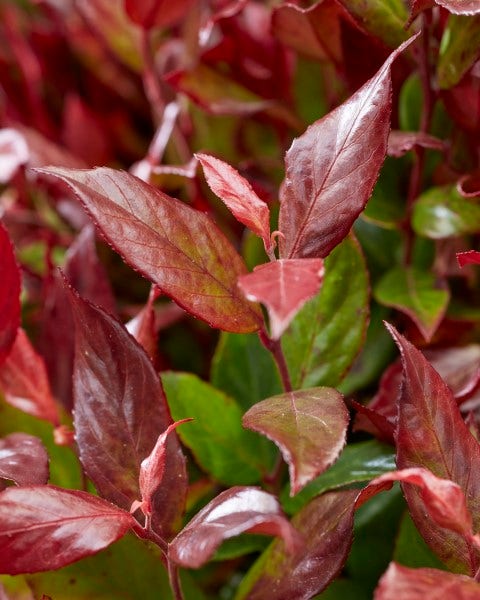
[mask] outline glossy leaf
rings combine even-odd
[[[404,378],[399,408],[397,439],[397,468],[425,467],[438,477],[452,481],[460,486],[467,500],[467,507],[473,518],[473,531],[480,530],[479,481],[474,475],[480,467],[480,447],[464,423],[452,393],[438,374],[418,350],[390,326],[388,327],[401,351]],[[451,569],[471,574],[476,568],[472,561],[472,550],[459,535],[437,526],[429,519],[424,519],[425,507],[416,489],[405,490],[411,515],[419,531],[430,546]],[[456,441],[452,445],[452,435]]]
[[[450,294],[443,281],[437,281],[433,274],[413,267],[407,268],[397,267],[387,273],[377,285],[374,291],[376,300],[386,306],[396,308],[410,317],[417,326],[427,341],[431,339],[444,315],[448,305]]]
[[[278,227],[285,237],[280,239],[281,257],[286,258],[325,257],[347,234],[356,218],[364,208],[371,194],[385,156],[390,125],[391,99],[391,86],[390,69],[395,58],[412,42],[414,37],[390,55],[378,73],[344,103],[310,126],[302,136],[295,139],[286,156],[286,176],[281,192],[281,204]]]
[[[288,521],[283,515],[280,506],[274,496],[256,488],[235,487],[221,493],[199,512],[177,536],[169,545],[169,558],[179,565],[188,568],[198,568],[209,560],[222,541],[245,532],[281,536],[290,552],[294,550],[299,542],[297,534]]]
[[[66,490],[51,486],[9,488],[0,494],[0,573],[14,574],[56,569],[97,552],[122,537],[135,523],[130,514],[99,498],[85,492]]]
[[[314,388],[306,390],[290,392],[267,399],[254,405],[243,417],[244,426],[265,435],[279,447],[285,460],[289,466],[291,489],[291,495],[295,495],[308,483],[329,467],[338,457],[345,443],[349,416],[341,395],[333,388]]]
[[[465,16],[450,15],[446,25],[440,47],[440,52],[437,64],[437,78],[438,84],[441,89],[449,89],[456,85],[475,62],[478,56],[478,49],[480,42],[480,16],[469,17]]]
[[[298,600],[307,600],[324,589],[337,575],[342,568],[351,545],[353,529],[353,508],[356,491],[326,493],[312,501],[293,518],[292,524],[304,539],[302,547],[294,554],[289,554],[283,542],[277,540],[265,551],[247,574],[238,591],[236,600],[258,600],[268,598],[294,598]]]
[[[476,600],[480,595],[480,585],[471,578],[430,568],[412,569],[392,562],[380,581],[374,596],[374,600],[396,600],[403,598],[410,600],[421,600],[436,597],[446,600]]]
[[[444,151],[446,148],[445,143],[441,140],[431,135],[421,132],[410,132],[406,131],[392,130],[389,135],[388,142],[387,155],[394,157],[400,157],[416,147],[421,147],[440,151]]]
[[[51,422],[55,426],[59,424],[59,413],[51,390],[44,360],[37,352],[32,345],[23,329],[19,328],[11,351],[7,359],[0,367],[0,389],[3,393],[6,401],[10,404],[29,414]]]
[[[226,205],[238,221],[242,223],[263,240],[266,249],[271,249],[270,228],[270,212],[267,204],[259,198],[248,181],[241,176],[239,172],[228,164],[212,156],[204,154],[195,154],[202,165],[207,183],[211,189]]]
[[[167,428],[171,420],[160,381],[147,355],[120,323],[71,292],[70,299],[75,320],[74,419],[76,438],[83,467],[101,495],[128,511],[133,502],[141,497],[139,486],[140,465],[153,449],[160,433]],[[168,442],[166,465],[163,484],[153,498],[154,524],[166,534],[174,521],[182,511],[186,489],[185,461],[177,439],[172,436]]]
[[[139,2],[135,0],[124,0],[125,10],[131,20],[146,29],[169,26],[184,18],[186,13],[193,3],[193,0],[183,0],[176,2],[171,2],[167,0],[150,0]]]
[[[480,4],[479,0],[435,0],[437,4],[447,9],[451,13],[458,15],[474,15],[480,13]]]
[[[473,250],[457,253],[457,260],[460,267],[463,267],[468,264],[480,264],[480,252]]]
[[[126,172],[103,168],[91,170],[73,170],[54,168],[40,171],[55,177],[68,184],[93,217],[106,238],[130,265],[159,286],[161,290],[192,314],[207,321],[211,326],[241,333],[257,330],[260,323],[260,309],[246,302],[241,296],[236,286],[236,280],[246,269],[239,255],[209,217],[170,197]]]
[[[11,480],[19,486],[24,486],[40,484],[46,484],[49,477],[48,456],[45,448],[40,440],[33,436],[22,433],[14,433],[0,439],[0,477]]]
[[[21,280],[19,268],[16,261],[12,244],[7,231],[0,221],[0,280],[2,283],[0,290],[0,364],[6,359],[14,342],[17,330],[20,324],[20,296]]]
[[[282,259],[257,266],[252,273],[241,276],[238,281],[239,287],[247,299],[254,302],[261,302],[266,306],[269,316],[271,338],[275,340],[279,339],[304,304],[317,293],[322,283],[324,274],[323,259]]]
[[[22,135],[14,129],[10,128],[0,129],[0,184],[8,183],[15,174],[20,166],[24,165],[28,162],[29,156],[28,147]]]
[[[235,401],[192,374],[167,372],[161,374],[173,420],[193,418],[192,423],[176,432],[184,444],[190,449],[199,465],[215,479],[227,485],[236,483],[243,484],[250,484],[258,482],[263,471],[268,470],[272,457],[271,448],[257,435],[242,428],[242,412]]]
[[[325,261],[325,275],[321,289],[318,295],[306,304],[293,321],[290,327],[282,337],[282,345],[287,361],[294,390],[322,385],[336,387],[353,361],[363,342],[368,319],[369,282],[364,259],[359,245],[353,238],[349,237],[335,249]]]

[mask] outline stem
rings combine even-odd
[[[174,595],[175,600],[183,600],[184,598],[181,587],[178,567],[171,561],[167,559],[168,563],[168,572],[170,585]]]
[[[274,340],[269,337],[266,331],[262,328],[259,332],[260,339],[265,348],[270,351],[275,361],[280,374],[285,392],[292,392],[293,388],[291,382],[285,357],[281,345],[280,340]]]

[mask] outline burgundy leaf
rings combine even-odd
[[[255,331],[261,324],[260,309],[244,300],[236,286],[237,277],[246,271],[243,261],[227,239],[208,216],[165,194],[128,173],[106,168],[90,170],[76,170],[52,168],[39,171],[57,178],[67,183],[96,221],[104,236],[132,267],[148,278],[186,310],[192,314],[207,321],[211,326],[239,333]]]
[[[58,409],[51,391],[45,364],[43,359],[35,350],[23,329],[19,328],[11,351],[5,362],[0,367],[0,389],[3,393],[6,401],[24,412],[39,418],[49,421],[56,427],[59,423]]]
[[[85,492],[63,489],[52,486],[37,486],[33,487],[11,487],[0,493],[0,573],[12,574],[29,573],[57,569],[97,552],[121,538],[135,523],[133,517],[128,513],[97,497]]]
[[[382,412],[361,404],[353,400],[351,402],[352,406],[357,412],[353,429],[353,431],[365,431],[370,433],[386,443],[394,444],[395,426],[395,421],[386,417]],[[393,401],[391,406],[396,406]]]
[[[280,536],[284,539],[287,547],[292,551],[298,544],[297,534],[283,514],[279,504],[275,497],[257,488],[236,486],[223,492],[215,498],[197,514],[169,545],[169,556],[176,564],[188,568],[198,568],[207,562],[224,540],[246,532]]]
[[[468,264],[480,264],[480,251],[471,250],[470,251],[462,252],[457,253],[456,255],[458,263],[461,268]]]
[[[267,308],[270,320],[270,334],[272,339],[279,339],[295,316],[305,303],[317,293],[323,280],[324,268],[322,259],[281,259],[255,267],[254,272],[239,277],[238,285],[248,300],[262,302]]]
[[[48,455],[44,446],[38,438],[24,433],[13,433],[0,440],[0,478],[8,479],[20,486],[24,486],[40,484],[46,484],[49,477]]]
[[[21,280],[20,271],[15,258],[13,247],[6,229],[0,221],[0,280],[1,284],[0,289],[0,365],[6,359],[14,342],[17,330],[20,324],[20,296]]]
[[[349,417],[341,394],[332,388],[320,387],[278,395],[255,404],[243,417],[243,426],[265,435],[279,447],[285,460],[289,466],[291,486],[291,495],[295,495],[308,483],[329,467],[338,457],[345,443]]]
[[[459,15],[472,15],[480,13],[480,0],[435,0],[437,4],[447,9],[451,13]]]
[[[142,500],[141,505],[142,510],[145,515],[152,515],[152,498],[162,482],[165,470],[167,443],[167,439],[169,435],[175,428],[184,423],[191,421],[193,419],[184,419],[173,423],[159,436],[155,445],[150,455],[142,461],[140,466],[139,483],[140,491]]]
[[[352,543],[354,504],[358,491],[341,491],[324,494],[309,503],[293,518],[292,523],[298,532],[303,536],[304,542],[300,550],[293,554],[288,553],[283,542],[275,541],[254,566],[256,578],[247,578],[247,589],[241,588],[237,600],[264,600],[268,598],[283,600],[308,600],[323,590],[336,577],[343,567]]]
[[[24,165],[28,162],[29,156],[28,147],[22,135],[14,129],[6,128],[0,130],[0,184],[8,183],[20,166]]]
[[[245,225],[254,233],[262,239],[267,250],[271,249],[270,228],[270,215],[268,205],[262,200],[257,195],[247,180],[240,175],[235,169],[228,164],[212,156],[204,154],[195,154],[202,165],[207,183],[211,189],[226,205],[238,221]]]
[[[409,0],[410,9],[410,13],[409,18],[406,24],[405,23],[405,28],[408,28],[417,16],[422,12],[431,8],[435,6],[435,0]]]
[[[155,312],[153,304],[157,296],[158,291],[156,287],[152,286],[147,303],[136,316],[127,323],[126,328],[129,332],[145,350],[155,366],[158,356],[156,318]],[[177,308],[176,305],[171,305]]]
[[[74,423],[81,461],[88,475],[101,495],[128,511],[133,502],[141,497],[139,486],[140,464],[152,451],[160,433],[166,430],[171,421],[163,390],[159,379],[148,356],[121,324],[100,309],[83,300],[72,292],[70,298],[75,321],[75,339],[74,395],[75,401]],[[186,487],[185,460],[176,436],[170,436],[167,446],[166,468],[162,484],[153,497],[154,521],[166,533],[183,509]]]
[[[392,562],[387,570],[380,580],[379,584],[375,591],[374,600],[421,600],[437,598],[444,600],[477,600],[480,596],[480,585],[471,578],[430,568],[412,569]]]
[[[460,486],[448,480],[439,478],[426,469],[416,467],[383,474],[371,481],[367,487],[363,489],[356,501],[357,508],[380,491],[390,488],[395,480],[414,485],[420,488],[420,496],[426,508],[428,517],[441,527],[457,532],[469,542],[473,536],[472,525],[472,517],[466,506],[466,499]]]
[[[465,176],[460,179],[457,183],[457,189],[459,193],[463,196],[467,198],[472,198],[480,196],[480,174],[477,172]]]
[[[193,4],[193,0],[177,0],[173,2],[170,0],[143,0],[140,2],[137,0],[124,0],[125,10],[131,20],[146,29],[154,27],[164,27],[169,26],[182,19]]]
[[[356,218],[364,208],[371,194],[386,153],[391,111],[391,82],[390,71],[392,63],[403,50],[415,40],[415,35],[392,53],[377,74],[344,103],[310,126],[305,133],[294,141],[286,156],[286,177],[281,192],[279,228],[286,238],[280,240],[281,255],[286,258],[315,257],[325,257],[347,234]]]
[[[389,135],[388,142],[387,155],[394,157],[401,157],[409,151],[418,146],[425,148],[444,151],[446,147],[443,141],[433,136],[423,132],[409,132],[396,130],[392,130]]]
[[[470,433],[461,416],[453,394],[437,372],[419,351],[392,327],[387,326],[400,349],[404,374],[403,384],[399,407],[397,438],[397,468],[425,467],[438,477],[452,481],[460,486],[467,500],[467,507],[473,517],[474,531],[480,531],[480,479],[475,475],[480,469],[480,446]],[[475,554],[462,537],[437,525],[431,519],[425,519],[425,505],[416,489],[409,488],[405,493],[413,520],[425,540],[446,564],[457,571],[473,574],[476,570]]]

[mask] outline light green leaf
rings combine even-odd
[[[480,15],[472,16],[461,16],[450,14],[441,41],[439,57],[437,65],[437,78],[438,86],[442,89],[449,89],[458,83],[464,75],[475,62],[480,52]]]

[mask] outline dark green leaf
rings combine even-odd
[[[402,520],[396,541],[393,559],[403,565],[414,568],[423,567],[428,567],[440,569],[445,569],[444,565],[427,545],[416,528],[410,516],[407,511]]]
[[[229,560],[255,552],[263,551],[271,541],[271,537],[264,536],[256,534],[242,534],[240,536],[228,539],[224,541],[211,560],[216,561],[220,561]]]
[[[387,157],[382,168],[379,178],[376,184],[372,195],[363,214],[364,218],[388,229],[395,228],[404,215],[404,195],[402,191],[403,186],[402,177],[403,170],[399,166],[399,160]]]

